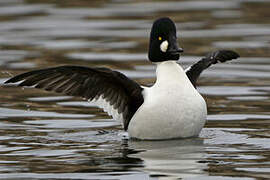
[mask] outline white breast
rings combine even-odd
[[[196,136],[199,134],[205,123],[207,112],[206,104],[204,100],[191,83],[183,70],[175,61],[166,61],[158,64],[157,71],[157,82],[150,88],[145,88],[143,92],[144,96],[144,103],[137,111],[131,120],[128,130],[130,137],[141,139],[165,139],[180,138]]]

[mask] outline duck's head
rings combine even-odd
[[[163,18],[157,19],[153,24],[151,31],[149,48],[148,55],[149,60],[153,62],[161,62],[171,60],[178,60],[180,56],[180,53],[184,50],[178,46],[176,32],[176,28],[174,22],[170,19],[166,17]]]

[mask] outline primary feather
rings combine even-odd
[[[121,73],[116,71],[113,71],[107,68],[92,68],[77,66],[62,66],[58,67],[36,70],[24,73],[16,76],[6,81],[5,83],[13,83],[20,82],[18,86],[31,86],[49,91],[53,91],[69,95],[82,97],[94,102],[100,107],[110,114],[113,115],[114,119],[123,120],[124,129],[127,130],[129,122],[133,115],[141,104],[143,103],[143,98],[141,93],[142,89],[138,84]]]
[[[191,82],[192,82],[193,86],[196,87],[196,83],[199,77],[202,72],[213,64],[215,64],[219,62],[223,63],[224,62],[239,58],[237,57],[240,57],[239,54],[233,51],[229,50],[219,50],[207,54],[206,56],[199,61],[188,68],[186,70],[186,74]]]

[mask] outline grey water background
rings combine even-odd
[[[147,179],[224,179],[233,180],[270,179],[270,48],[270,0],[183,0],[176,1],[164,0],[87,0],[0,0],[0,166],[0,179]],[[208,122],[198,138],[167,141],[128,141],[122,138],[122,129],[120,125],[92,104],[81,99],[36,89],[10,86],[3,86],[3,82],[13,75],[35,69],[63,65],[103,66],[118,70],[142,84],[149,85],[155,81],[154,65],[147,61],[148,38],[153,20],[167,15],[177,23],[179,43],[185,50],[180,60],[181,66],[186,67],[197,61],[208,52],[219,49],[231,49],[239,52],[242,58],[225,64],[218,64],[205,71],[199,81],[199,90],[208,103]]]

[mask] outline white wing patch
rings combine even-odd
[[[185,69],[185,73],[189,71],[191,68],[191,66],[189,66],[189,67]]]
[[[113,117],[113,119],[118,121],[122,123],[123,123],[123,115],[122,113],[118,113],[118,110],[113,107],[113,105],[110,105],[110,102],[103,98],[102,94],[99,98],[95,99],[94,99],[91,101],[90,102],[99,107],[100,108],[101,108],[111,116]]]

